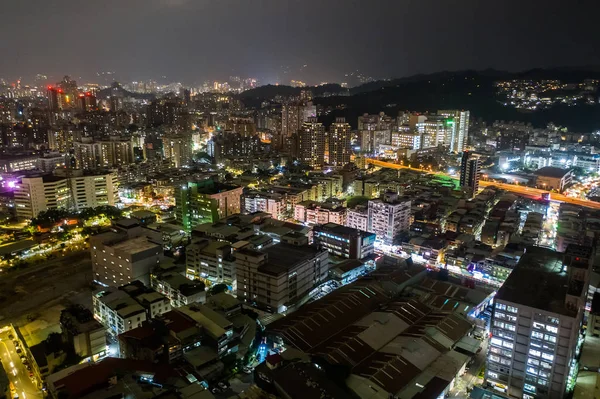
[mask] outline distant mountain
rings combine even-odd
[[[500,80],[525,79],[556,79],[567,82],[580,82],[586,79],[600,79],[600,67],[584,69],[565,67],[567,68],[536,69],[515,73],[490,69],[481,71],[472,70],[415,75],[408,77],[367,83],[350,89],[350,96],[317,97],[314,102],[330,112],[320,118],[327,124],[332,122],[335,117],[342,116],[356,128],[358,115],[382,112],[395,116],[400,110],[407,110],[423,112],[441,109],[470,109],[472,118],[480,118],[489,123],[499,120],[529,122],[536,126],[542,127],[551,122],[568,127],[571,131],[588,132],[600,129],[600,105],[586,105],[574,106],[558,105],[551,108],[533,112],[526,112],[501,104],[497,98],[494,83]],[[263,86],[241,94],[242,99],[271,99],[277,95],[298,95],[301,89],[284,86]],[[318,96],[314,88],[309,88]],[[331,93],[336,90],[327,90]]]
[[[284,85],[267,85],[245,91],[240,94],[240,99],[271,99],[279,95],[284,96],[299,96],[302,90],[309,90],[316,96],[320,96],[326,93],[339,93],[347,91],[347,89],[342,88],[340,84],[334,83],[336,84],[326,84],[317,86],[295,87]]]
[[[111,87],[98,91],[97,96],[99,98],[108,98],[112,96],[123,98],[151,99],[155,98],[154,94],[142,93],[131,92],[125,89],[117,82],[113,82]]]

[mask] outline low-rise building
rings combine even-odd
[[[146,236],[137,236],[129,239],[126,233],[108,232],[90,237],[90,248],[94,280],[105,286],[111,286],[115,287],[130,283],[136,280],[142,281],[146,285],[150,285],[150,271],[159,264],[163,257],[163,246],[150,241]]]
[[[115,336],[124,332],[140,326],[143,321],[152,319],[162,314],[169,312],[172,308],[169,299],[151,288],[146,287],[139,280],[123,286],[118,289],[113,288],[95,293],[92,297],[94,312],[94,317],[108,329],[109,333]]]
[[[317,285],[327,278],[329,263],[327,250],[321,249],[309,245],[296,246],[285,243],[281,243],[259,251],[243,248],[236,251],[235,256],[237,283],[237,295],[240,300],[271,312],[281,313],[292,307]]]
[[[571,184],[573,176],[572,170],[548,166],[537,170],[533,173],[537,176],[536,184],[539,188],[551,190],[555,190],[561,192],[568,186]]]
[[[253,192],[246,193],[242,195],[242,210],[247,213],[262,212],[269,213],[274,219],[283,219],[284,215],[287,210],[287,205],[285,199],[281,194],[275,193],[270,193],[251,191]]]
[[[314,226],[314,244],[327,250],[330,254],[349,259],[366,259],[374,253],[374,247],[376,235],[374,234],[333,223],[328,223]]]
[[[171,302],[171,306],[175,308],[194,303],[203,303],[206,299],[206,292],[204,283],[197,281],[192,281],[176,271],[167,271],[163,272],[153,272],[150,279],[152,288],[169,298]]]
[[[106,328],[111,335],[116,336],[124,332],[139,327],[147,319],[146,310],[139,303],[129,296],[126,292],[118,290],[112,291],[100,291],[92,296],[94,313],[94,317]]]
[[[358,206],[355,208],[347,210],[347,220],[345,225],[348,227],[363,231],[368,231],[368,211],[367,207],[363,206]]]
[[[94,361],[103,356],[106,352],[106,330],[98,321],[94,319],[92,312],[80,305],[74,305],[61,311],[60,322],[62,331],[65,342],[72,344],[75,354],[85,359],[91,357]]]
[[[213,283],[225,283],[229,285],[234,285],[236,278],[236,271],[233,254],[233,247],[227,242],[209,238],[198,240],[186,247],[186,278],[193,280],[207,280]]]
[[[318,224],[333,223],[344,225],[346,224],[346,214],[347,210],[345,207],[335,204],[314,202],[312,201],[303,201],[295,205],[294,212],[294,219],[300,222],[312,225]]]

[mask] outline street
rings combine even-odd
[[[26,367],[22,362],[12,341],[9,337],[9,331],[0,333],[0,359],[9,379],[14,386],[19,397],[24,399],[39,398],[43,397],[42,392],[38,389],[36,385],[29,376],[29,372]]]

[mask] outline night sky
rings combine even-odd
[[[65,74],[87,81],[99,81],[96,72],[113,70],[121,81],[166,77],[165,81],[179,81],[193,85],[207,79],[224,79],[231,75],[258,77],[263,83],[287,82],[291,79],[300,79],[312,83],[345,81],[344,74],[358,70],[363,74],[377,78],[396,77],[447,70],[494,68],[513,71],[536,67],[600,65],[600,25],[598,21],[599,6],[596,1],[480,0],[360,0],[91,0],[0,0],[0,77],[13,81],[19,76],[29,81],[37,72],[57,79]]]

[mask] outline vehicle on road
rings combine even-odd
[[[229,386],[224,382],[222,381],[217,384],[219,388],[223,389],[224,390],[228,388]]]
[[[17,348],[16,351],[17,354],[21,354],[22,352],[23,351],[19,348]]]

